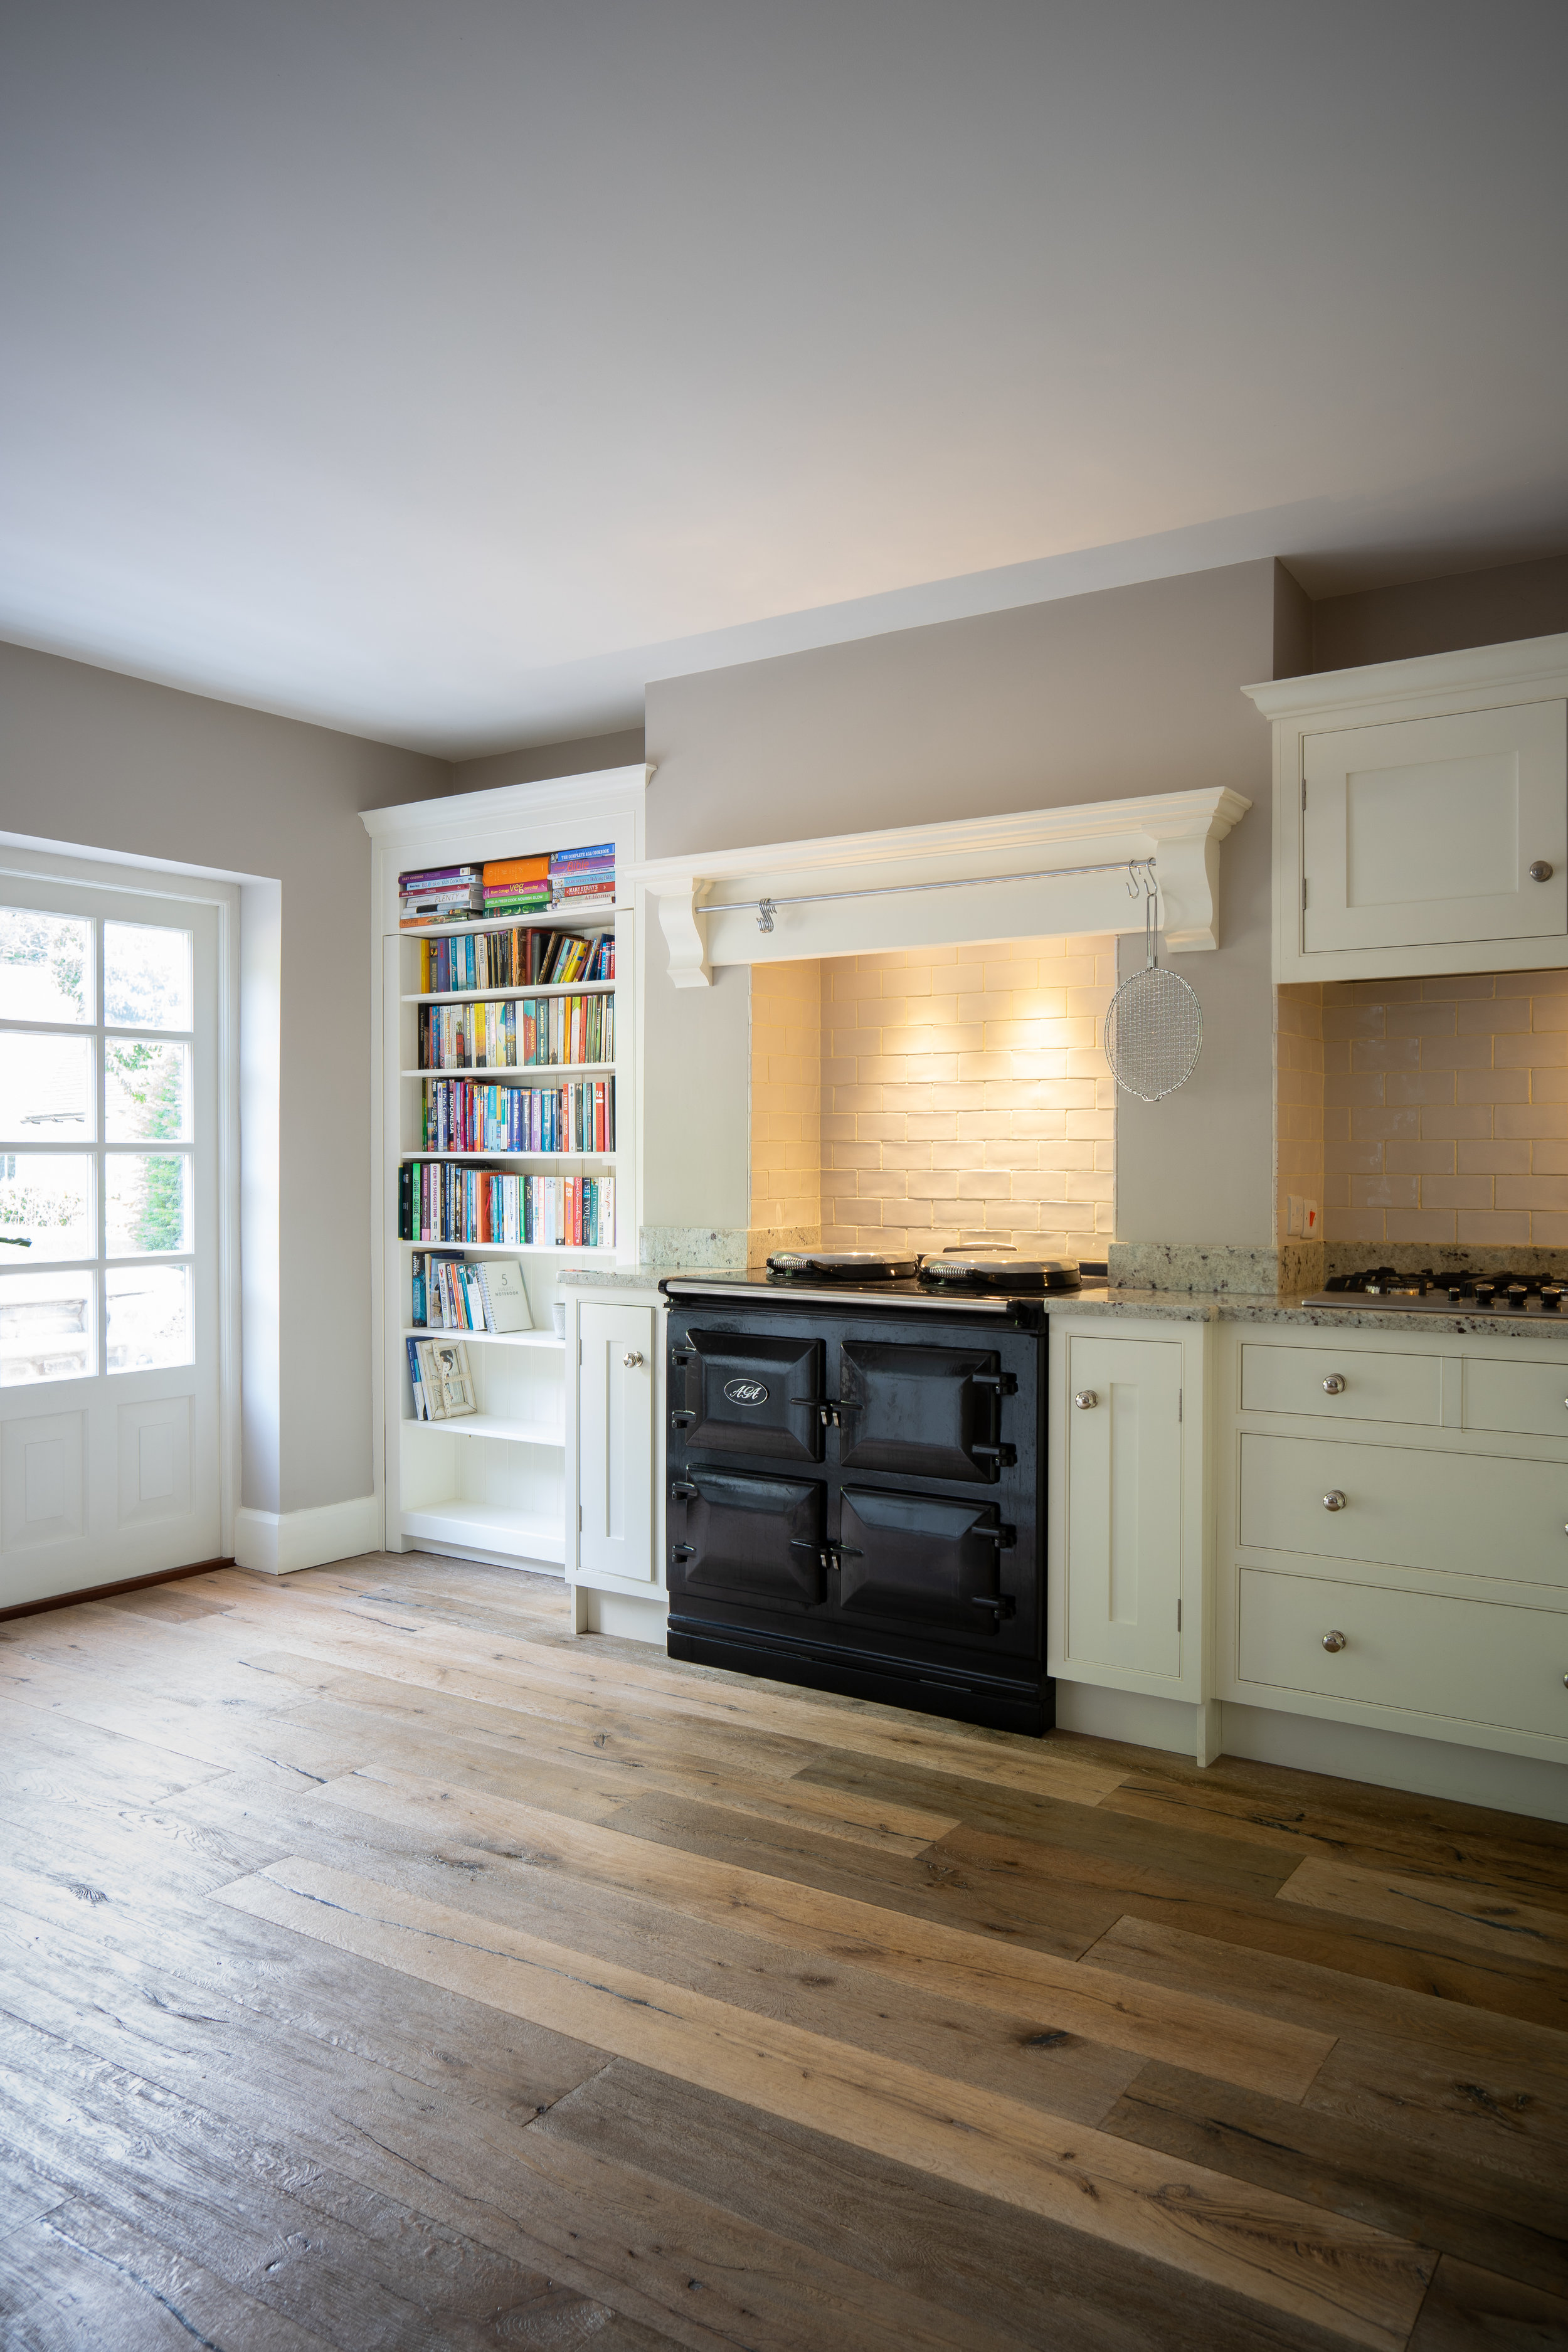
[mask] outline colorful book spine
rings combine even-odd
[[[550,1089],[516,1084],[483,1085],[474,1080],[430,1077],[424,1084],[421,1146],[427,1152],[590,1153],[616,1150],[615,1079],[579,1082]]]
[[[489,931],[456,933],[450,938],[421,940],[420,994],[478,993],[490,988],[570,984],[574,980],[611,981],[615,978],[615,940],[610,931],[593,937],[521,926]]]
[[[418,1069],[432,1072],[497,1070],[606,1064],[616,1059],[616,1001],[612,996],[579,994],[419,1006],[417,1018]]]
[[[412,1227],[402,1238],[426,1244],[485,1244],[592,1248],[613,1247],[615,1237],[615,1179],[607,1177],[524,1176],[497,1170],[468,1168],[447,1161],[410,1161],[409,1220]],[[448,1286],[455,1318],[461,1311],[455,1280],[444,1272],[439,1277],[445,1299]]]

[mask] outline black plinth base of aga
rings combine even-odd
[[[668,1656],[1038,1738],[1054,1726],[1055,1683],[1047,1676],[1031,1683],[940,1668],[858,1649],[851,1652],[767,1632],[710,1623],[672,1614],[668,1626]]]

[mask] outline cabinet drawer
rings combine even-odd
[[[1241,1439],[1240,1541],[1247,1548],[1311,1554],[1338,1561],[1372,1563],[1553,1584],[1568,1584],[1568,1464],[1500,1459],[1322,1439],[1270,1436],[1247,1433]],[[1324,1497],[1342,1495],[1342,1507],[1330,1508]]]
[[[1518,1357],[1506,1360],[1467,1358],[1464,1370],[1464,1426],[1468,1429],[1532,1434],[1568,1439],[1568,1363],[1535,1359],[1521,1347]]]
[[[1442,1367],[1439,1357],[1384,1353],[1330,1344],[1307,1346],[1248,1342],[1241,1349],[1241,1402],[1243,1410],[1440,1426]],[[1331,1381],[1343,1383],[1334,1391],[1324,1385]]]
[[[1353,1702],[1419,1711],[1473,1723],[1568,1738],[1568,1614],[1242,1569],[1240,1572],[1238,1665],[1242,1681]],[[1345,1645],[1332,1653],[1323,1648],[1324,1635],[1342,1633]]]

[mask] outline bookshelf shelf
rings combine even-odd
[[[398,1242],[399,1250],[449,1251],[462,1250],[467,1255],[496,1255],[523,1257],[537,1256],[560,1262],[594,1261],[616,1261],[618,1250],[613,1245],[588,1245],[532,1243],[467,1242],[421,1240]]]
[[[467,1549],[516,1557],[520,1560],[563,1565],[565,1554],[564,1521],[528,1517],[505,1508],[458,1498],[441,1505],[402,1511],[401,1533],[416,1544],[455,1544]]]
[[[457,1338],[468,1344],[519,1349],[563,1353],[566,1341],[551,1331],[533,1330],[504,1333],[456,1329],[449,1331],[443,1327],[405,1325],[402,1334],[404,1339],[426,1339]]]
[[[416,940],[486,931],[529,929],[579,929],[597,932],[612,927],[618,913],[625,911],[613,901],[598,898],[570,908],[554,908],[524,915],[515,914],[496,918],[473,918],[455,922],[396,927],[400,938]]]
[[[478,914],[403,926],[399,875],[556,854],[578,845],[612,844],[619,874],[643,856],[646,775],[641,766],[370,812],[375,973],[377,1158],[374,1208],[381,1246],[376,1364],[387,1542],[559,1572],[567,1559],[568,1383],[567,1347],[553,1327],[563,1270],[636,1263],[637,1243],[638,971],[634,907],[610,894],[529,913]],[[401,1238],[398,1195],[414,1162],[451,1169],[451,1190],[486,1167],[505,1177],[507,1223],[514,1218],[513,1192],[540,1179],[535,1202],[614,1181],[616,1243],[596,1246]],[[618,1150],[428,1150],[405,1139],[425,1134],[427,1102],[442,1081],[524,1092],[582,1087],[589,1096],[613,1080]],[[606,999],[614,1039],[600,1031],[601,1011],[586,1006],[587,1027],[557,1035],[556,1044],[618,1047],[619,1061],[526,1061],[439,1069],[418,1065],[460,1028],[470,1054],[468,1006],[506,1004],[546,999],[554,1025],[556,1000]],[[430,989],[425,979],[466,977],[471,962],[425,960],[426,942],[528,930],[615,940],[614,976]],[[479,1265],[507,1260],[521,1267],[532,1328],[500,1333],[414,1325],[413,1253],[448,1253]],[[461,1342],[478,1411],[448,1421],[416,1421],[406,1347],[416,1339]],[[516,971],[509,955],[475,956],[472,962]],[[585,1119],[566,1132],[592,1133]]]
[[[616,1152],[569,1151],[521,1151],[497,1150],[470,1152],[437,1151],[416,1147],[404,1150],[399,1156],[403,1160],[447,1161],[461,1163],[500,1161],[521,1161],[551,1163],[561,1160],[581,1161],[587,1160],[614,1165],[618,1156]]]
[[[561,1449],[564,1448],[564,1424],[533,1423],[481,1413],[429,1422],[409,1418],[404,1425],[424,1432],[477,1439],[482,1438]],[[473,1335],[456,1334],[466,1341]]]
[[[592,1063],[533,1064],[483,1066],[464,1066],[449,1068],[416,1068],[400,1071],[400,1076],[406,1079],[464,1078],[478,1081],[507,1081],[525,1085],[544,1085],[548,1080],[591,1074],[615,1074],[617,1066],[614,1061]]]
[[[616,992],[618,983],[615,980],[605,982],[580,982],[560,984],[497,987],[444,993],[416,993],[403,995],[401,1003],[416,1004],[473,1003],[542,997],[559,997],[587,994],[610,995]]]

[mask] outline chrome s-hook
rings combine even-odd
[[[774,929],[775,902],[770,898],[763,898],[757,904],[757,927],[760,932],[770,935]]]

